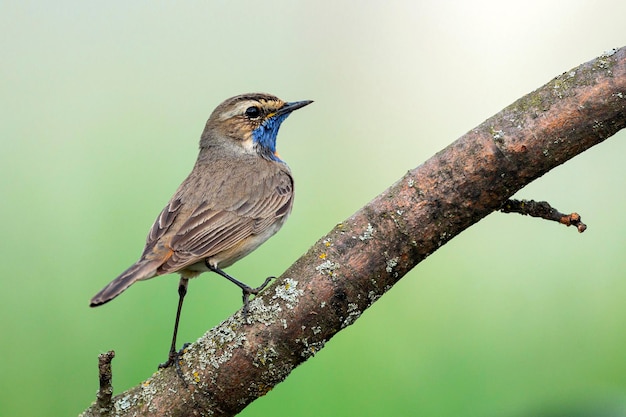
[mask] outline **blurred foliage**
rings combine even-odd
[[[137,258],[150,224],[194,163],[200,131],[211,110],[226,97],[247,91],[268,91],[288,100],[313,99],[316,103],[291,117],[280,130],[279,150],[295,172],[297,196],[293,215],[279,235],[228,271],[252,285],[281,272],[322,235],[402,175],[506,105],[572,67],[623,44],[624,1],[532,1],[519,5],[498,1],[290,2],[91,3],[62,0],[58,2],[2,2],[0,8],[2,64],[0,68],[2,197],[4,288],[0,295],[1,333],[0,415],[75,416],[96,398],[98,353],[114,348],[114,387],[118,393],[146,379],[166,357],[175,310],[177,278],[171,275],[136,285],[114,302],[94,310],[87,307],[91,296]],[[514,215],[493,214],[429,257],[359,319],[266,396],[252,404],[241,416],[527,416],[626,416],[626,257],[626,218],[618,214],[625,207],[626,133],[622,132],[521,190],[519,198],[546,199],[562,211],[578,211],[590,228],[582,235],[558,225]],[[240,306],[239,292],[226,281],[207,274],[191,282],[179,334],[180,341],[193,341]]]

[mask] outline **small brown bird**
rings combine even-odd
[[[291,112],[312,103],[312,101],[285,102],[269,94],[253,93],[236,96],[221,103],[212,113],[201,136],[199,156],[193,169],[155,221],[148,235],[143,253],[137,262],[112,281],[91,299],[91,307],[99,306],[113,299],[135,282],[161,275],[176,272],[181,275],[178,291],[179,299],[173,335],[168,360],[162,367],[170,366],[176,358],[176,336],[183,300],[187,292],[188,280],[206,271],[213,271],[239,286],[243,292],[244,314],[246,314],[250,295],[257,295],[272,279],[268,277],[260,287],[252,288],[227,274],[222,270],[256,249],[281,228],[291,211],[293,200],[294,184],[290,170],[276,153],[276,137],[281,124]]]

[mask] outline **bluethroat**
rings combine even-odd
[[[187,291],[188,281],[206,271],[215,272],[238,286],[243,292],[244,316],[247,312],[249,297],[257,294],[270,282],[271,276],[260,287],[252,288],[222,270],[256,249],[280,229],[291,212],[294,194],[294,182],[289,168],[276,152],[276,139],[280,125],[293,111],[312,103],[312,101],[285,102],[272,95],[259,93],[238,95],[226,100],[215,109],[209,118],[200,139],[200,150],[195,166],[157,218],[149,232],[143,252],[139,260],[106,286],[91,299],[91,307],[99,306],[113,299],[135,282],[174,272],[181,274],[178,289],[179,299],[168,360],[162,367],[170,366],[177,356],[176,337],[183,301]]]

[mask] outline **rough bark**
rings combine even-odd
[[[122,416],[189,416],[194,415],[231,416],[284,380],[295,367],[315,354],[335,334],[358,319],[361,314],[418,263],[461,232],[492,212],[501,208],[512,195],[530,182],[592,146],[601,142],[626,126],[626,47],[608,52],[598,58],[562,74],[537,90],[523,97],[463,136],[420,166],[412,170],[355,214],[338,225],[316,243],[272,285],[251,302],[247,324],[239,312],[208,332],[196,343],[187,348],[181,358],[182,380],[173,367],[160,371],[141,384],[113,398],[114,415]],[[98,416],[98,406],[94,403],[83,416]]]

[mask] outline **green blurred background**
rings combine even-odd
[[[0,416],[73,416],[93,402],[97,386],[97,354],[114,348],[114,386],[117,394],[147,378],[166,357],[176,302],[177,276],[171,275],[136,285],[113,302],[97,309],[87,308],[90,297],[138,257],[151,223],[195,162],[198,138],[210,111],[225,98],[244,92],[267,91],[287,100],[313,99],[316,103],[293,115],[281,128],[279,151],[295,172],[297,196],[292,217],[278,235],[229,271],[252,285],[281,272],[335,224],[343,220],[405,173],[505,106],[566,70],[626,43],[624,0],[498,2],[427,1],[205,2],[0,2],[1,201],[3,286],[0,295]],[[418,266],[358,320],[266,396],[249,406],[241,415],[250,416],[626,416],[626,215],[625,176],[626,132],[622,132],[537,180],[517,195],[521,198],[546,199],[563,211],[578,211],[590,228],[583,235],[559,225],[515,215],[494,214],[472,227]],[[192,342],[241,306],[238,290],[221,278],[205,275],[191,282],[178,340]]]

